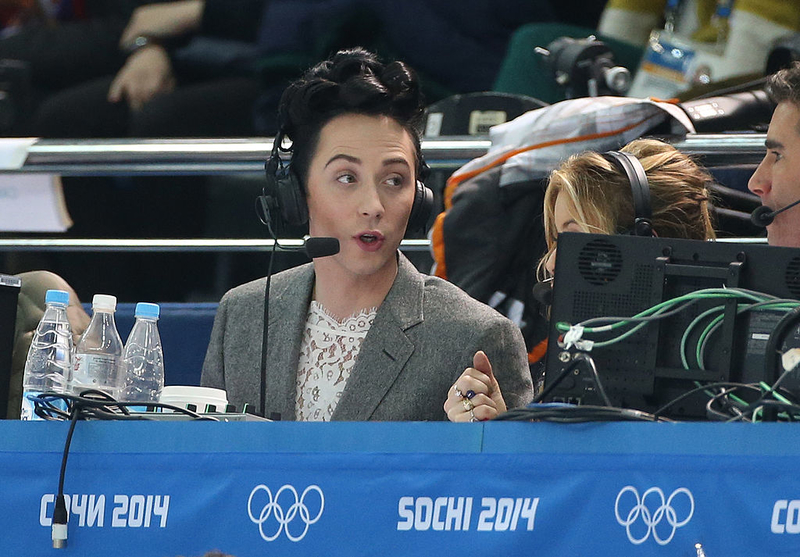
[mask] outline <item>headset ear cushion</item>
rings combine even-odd
[[[304,193],[296,174],[288,167],[284,167],[277,170],[275,177],[275,186],[276,195],[282,218],[288,224],[294,226],[298,226],[306,224],[308,220],[308,211]]]
[[[420,230],[424,231],[433,211],[434,203],[434,195],[431,189],[418,180],[415,187],[415,193],[411,211],[407,227],[408,231]]]

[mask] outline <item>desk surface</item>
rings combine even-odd
[[[671,423],[642,423],[630,422],[566,424],[511,422],[491,422],[476,424],[454,424],[446,422],[337,422],[331,423],[265,422],[176,422],[166,421],[116,422],[91,421],[78,423],[70,453],[204,453],[227,452],[308,453],[333,452],[374,453],[460,453],[595,454],[676,454],[742,456],[800,456],[800,426],[788,423],[733,424],[677,422]],[[25,422],[0,419],[0,452],[62,452],[68,424],[64,422]]]
[[[413,423],[258,423],[158,422],[134,423],[80,422],[77,426],[67,467],[65,491],[70,497],[69,541],[66,550],[49,550],[50,522],[67,424],[2,421],[0,425],[0,533],[0,546],[13,554],[97,555],[109,550],[115,555],[201,555],[214,548],[236,555],[411,555],[452,554],[454,547],[486,547],[514,556],[538,547],[536,554],[697,555],[696,543],[709,555],[800,555],[800,428],[789,424],[592,423],[567,425],[493,422],[484,424]]]

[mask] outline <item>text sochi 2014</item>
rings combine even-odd
[[[107,497],[103,494],[73,494],[72,496],[65,494],[66,507],[71,516],[70,523],[75,518],[79,527],[104,527],[108,524],[113,528],[166,527],[170,499],[170,495],[132,495],[118,494]],[[44,494],[40,502],[40,526],[51,527],[55,498],[55,494]],[[110,515],[110,521],[106,520],[106,514]]]
[[[398,505],[398,514],[400,519],[397,524],[397,531],[429,531],[465,531],[473,529],[480,531],[515,531],[520,528],[531,532],[534,528],[536,510],[539,502],[539,498],[484,497],[480,499],[480,507],[476,506],[473,497],[400,497]]]

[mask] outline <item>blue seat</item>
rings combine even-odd
[[[166,385],[199,385],[203,361],[206,353],[214,318],[218,305],[217,303],[162,303],[158,326],[163,348]],[[114,317],[121,337],[124,343],[133,327],[135,307],[135,303],[119,303]],[[84,304],[85,310],[91,314],[91,304]]]

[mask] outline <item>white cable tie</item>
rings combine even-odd
[[[573,346],[577,344],[581,339],[584,331],[584,327],[578,324],[571,326],[564,336],[564,340],[565,348],[568,350]]]
[[[575,347],[582,351],[589,352],[593,349],[594,341],[586,339],[575,342]]]
[[[782,354],[781,359],[781,363],[785,371],[791,370],[797,366],[800,361],[800,348],[791,348]]]

